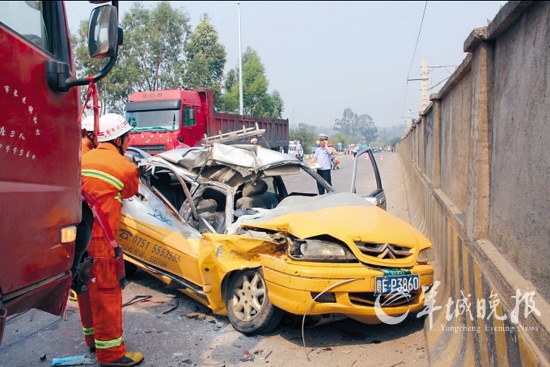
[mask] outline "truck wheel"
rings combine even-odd
[[[250,335],[267,333],[275,329],[282,319],[284,312],[280,309],[274,306],[268,299],[268,291],[261,270],[249,269],[238,273],[233,277],[228,285],[226,303],[228,316],[231,323],[234,328],[246,335]]]
[[[124,262],[125,272],[125,276],[126,278],[130,278],[134,275],[137,270],[137,266],[125,260]]]

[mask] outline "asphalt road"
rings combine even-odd
[[[214,315],[203,306],[142,272],[138,271],[123,292],[124,303],[138,296],[151,296],[143,301],[123,307],[124,335],[128,351],[142,351],[146,357],[141,366],[352,366],[428,366],[422,320],[412,317],[397,325],[366,325],[347,319],[316,326],[308,319],[302,335],[301,318],[288,316],[275,331],[267,335],[247,337],[234,330],[226,317]],[[0,366],[15,367],[50,366],[53,358],[87,353],[83,339],[76,302],[69,301],[65,319],[34,310],[12,318],[8,322],[0,352]],[[387,210],[408,222],[409,212],[400,159],[395,153],[384,153],[382,157],[376,154],[388,202]],[[341,169],[332,171],[335,189],[349,191],[352,163],[351,156],[341,156]],[[358,192],[370,190],[373,183],[366,173],[367,161],[361,162],[358,178]]]

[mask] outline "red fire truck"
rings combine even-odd
[[[8,316],[34,308],[60,315],[65,309],[71,282],[70,269],[73,261],[76,226],[81,220],[80,180],[81,130],[79,119],[81,108],[80,95],[77,86],[89,84],[89,79],[75,79],[67,22],[63,1],[9,1],[0,3],[0,110],[2,114],[0,121],[0,343]],[[93,9],[90,20],[89,52],[93,58],[109,58],[101,72],[91,78],[95,81],[102,79],[115,63],[121,31],[118,27],[117,3],[102,5]]]
[[[174,90],[162,90],[134,93],[129,96],[126,106],[126,115],[128,120],[134,127],[131,134],[129,145],[139,148],[153,154],[183,146],[197,146],[206,135],[216,135],[258,126],[260,130],[265,130],[261,141],[266,147],[276,150],[286,150],[288,146],[289,127],[288,119],[275,119],[215,112],[213,93],[208,90],[191,90],[178,89]]]

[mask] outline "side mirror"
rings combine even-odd
[[[88,45],[89,54],[91,58],[101,59],[113,56],[116,52],[118,41],[118,13],[116,7],[109,5],[105,5],[95,8],[91,13],[89,22]]]

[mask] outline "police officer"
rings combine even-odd
[[[315,150],[314,159],[318,165],[317,169],[317,173],[322,177],[330,184],[332,184],[331,181],[332,155],[327,146],[328,140],[328,136],[325,134],[319,134],[319,147]],[[325,194],[325,188],[321,184],[317,183],[319,194]]]
[[[101,117],[98,135],[99,146],[82,156],[82,191],[93,197],[98,214],[93,224],[92,238],[88,247],[88,253],[92,260],[90,280],[87,284],[89,297],[78,297],[83,328],[88,346],[96,351],[97,359],[101,366],[135,366],[143,361],[143,355],[139,352],[127,353],[124,342],[122,326],[122,294],[117,269],[120,264],[115,257],[117,253],[111,240],[118,231],[121,215],[122,200],[137,194],[139,181],[136,167],[125,158],[124,154],[128,146],[129,132],[132,128],[126,119],[120,115],[111,113]],[[88,345],[93,338],[94,346]]]

